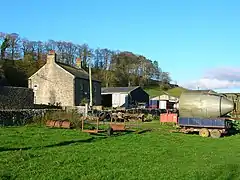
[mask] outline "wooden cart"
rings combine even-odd
[[[87,117],[83,117],[82,120],[82,132],[91,133],[89,134],[94,134],[106,132],[107,134],[107,135],[111,136],[114,132],[125,131],[126,129],[125,121],[122,123],[121,121],[120,123],[116,121],[116,118],[114,122],[113,123],[113,119],[111,116],[111,122],[109,124],[109,128],[106,130],[99,129],[99,118],[96,118],[96,129],[84,129],[84,120],[89,118]]]

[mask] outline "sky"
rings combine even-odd
[[[93,48],[108,48],[114,50],[124,50],[143,55],[152,60],[157,60],[163,71],[169,72],[172,80],[181,86],[192,89],[212,89],[219,92],[240,92],[240,21],[240,13],[239,9],[240,5],[240,1],[236,0],[203,0],[199,1],[193,0],[170,0],[166,1],[156,0],[124,0],[118,1],[106,0],[102,1],[98,0],[89,0],[85,1],[77,0],[21,0],[23,1],[15,0],[12,1],[0,0],[1,8],[1,13],[6,15],[1,20],[0,31],[7,33],[16,33],[31,40],[40,40],[45,41],[49,39],[69,41],[80,44],[87,43]]]

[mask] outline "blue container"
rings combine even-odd
[[[207,118],[195,118],[189,117],[191,118],[185,117],[179,117],[178,120],[178,124],[181,126],[190,127],[213,128],[228,128],[229,123],[231,123],[231,121],[226,119],[214,118],[209,119]]]

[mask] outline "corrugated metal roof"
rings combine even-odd
[[[128,93],[141,86],[134,86],[132,87],[105,87],[101,88],[101,92],[104,93],[110,93],[108,94],[115,93]]]
[[[80,69],[73,67],[70,66],[62,63],[57,62],[57,64],[67,71],[73,75],[77,78],[87,79],[88,80],[89,78],[89,76],[88,71],[87,73],[84,69]],[[99,81],[100,83],[100,81],[92,77],[93,82],[94,81]]]

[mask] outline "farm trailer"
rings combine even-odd
[[[227,114],[234,110],[235,106],[234,102],[228,99],[224,96],[212,91],[200,90],[190,90],[182,93],[176,106],[178,110],[177,126],[180,127],[180,132],[189,132],[198,131],[200,136],[205,137],[212,136],[210,137],[219,138],[222,134],[227,134],[232,127],[232,122],[227,116]]]
[[[199,135],[203,137],[209,137],[209,136],[213,138],[219,138],[223,135],[227,134],[232,127],[232,121],[224,118],[220,119],[221,118],[191,118],[185,117],[187,118],[181,117],[180,118],[179,116],[177,126],[181,129],[178,131],[186,133],[193,132],[199,132]]]

